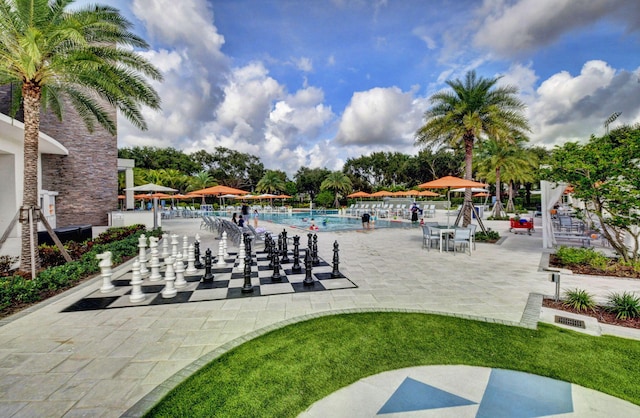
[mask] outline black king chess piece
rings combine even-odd
[[[294,258],[293,263],[294,263],[291,270],[295,273],[300,273],[302,269],[300,264],[299,261],[299,253],[300,237],[296,235],[296,236],[293,237],[293,246],[294,244],[293,255]]]
[[[282,245],[281,262],[282,264],[286,264],[290,262],[290,260],[288,256],[287,239],[287,234],[286,230],[283,230],[282,235]]]
[[[244,283],[240,293],[250,293],[254,291],[251,281],[251,266],[252,260],[250,248],[250,240],[248,243],[249,247],[249,251],[246,252],[244,260],[244,272],[243,270]]]
[[[212,257],[211,250],[207,249],[205,253],[205,274],[203,277],[203,282],[213,282],[214,278],[214,276],[212,272]]]
[[[314,285],[314,281],[312,277],[312,259],[311,255],[309,251],[308,250],[305,254],[304,262],[305,264],[305,277],[303,283],[304,286],[312,286]]]
[[[200,269],[204,268],[204,266],[201,261],[200,252],[200,242],[195,240],[194,245],[194,251],[195,261],[194,266],[196,269]]]

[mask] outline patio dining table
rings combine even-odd
[[[436,226],[434,225],[429,227],[433,230],[437,230],[440,235],[440,245],[439,249],[441,254],[443,250],[442,242],[446,239],[446,248],[449,252],[449,240],[455,232],[456,229],[467,229],[465,228],[453,225],[452,226],[440,225]],[[471,251],[472,245],[470,245],[470,253]]]

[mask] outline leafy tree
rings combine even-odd
[[[446,147],[440,147],[434,152],[430,146],[421,150],[411,161],[411,169],[412,176],[416,181],[415,185],[440,178],[448,175],[463,176],[464,154],[458,149],[453,149]]]
[[[243,189],[250,189],[254,188],[265,173],[264,166],[258,157],[222,147],[216,147],[212,155],[203,150],[193,153],[191,156],[203,169],[208,170],[212,177],[216,179],[220,183],[232,187]]]
[[[508,183],[508,200],[506,210],[509,212],[515,212],[514,197],[516,185],[531,183],[536,179],[536,173],[539,169],[539,163],[535,154],[531,153],[528,149],[523,148],[518,150],[510,159],[508,162],[508,169],[503,173],[502,178],[504,180]]]
[[[202,166],[183,151],[172,148],[168,148],[150,147],[146,146],[144,147],[123,148],[118,150],[118,154],[119,158],[126,158],[135,160],[136,167],[150,169],[171,169],[178,170],[188,175],[193,175],[202,170]]]
[[[267,171],[257,184],[256,191],[263,193],[268,193],[275,194],[279,192],[284,191],[286,187],[286,174],[281,171],[271,170],[267,170]]]
[[[321,184],[321,190],[330,190],[334,192],[335,196],[334,203],[334,207],[338,208],[340,206],[339,201],[339,193],[348,194],[352,189],[352,184],[350,178],[345,174],[339,171],[336,171],[329,174]]]
[[[331,206],[331,205],[334,200],[334,195],[331,191],[327,190],[324,190],[317,194],[315,198],[315,202],[318,206],[323,207],[327,207]]]
[[[160,106],[160,97],[144,77],[161,80],[161,73],[132,48],[148,49],[147,43],[130,31],[132,24],[111,6],[93,5],[72,9],[73,0],[0,0],[0,85],[12,84],[17,86],[15,103],[21,104],[24,117],[24,166],[23,209],[36,208],[38,204],[38,145],[41,111],[51,111],[61,120],[65,102],[70,103],[82,118],[89,131],[93,131],[98,123],[111,134],[116,135],[116,121],[112,114],[114,107],[141,130],[147,127],[140,108],[142,104],[157,110]],[[30,225],[26,222],[22,223],[21,271],[31,271]],[[35,267],[39,268],[39,258],[36,252]],[[16,105],[12,111],[14,115],[19,110]],[[37,247],[37,233],[34,243]]]
[[[638,241],[640,233],[640,177],[637,173],[640,168],[640,125],[620,127],[601,137],[592,136],[585,145],[571,142],[555,148],[552,153],[550,169],[544,170],[545,177],[552,181],[566,182],[574,186],[574,197],[586,202],[586,211],[594,216],[599,224],[600,232],[624,261],[637,263],[639,259]]]
[[[445,82],[452,89],[434,94],[430,99],[432,106],[424,115],[426,123],[416,132],[416,143],[421,144],[430,144],[435,145],[446,144],[454,147],[463,147],[465,152],[465,178],[471,180],[472,172],[473,152],[475,141],[490,137],[502,138],[511,136],[524,136],[524,132],[529,130],[528,122],[522,113],[525,105],[516,97],[517,90],[514,86],[495,87],[499,78],[489,78],[477,77],[475,71],[468,71],[464,81],[458,79]],[[470,204],[465,209],[463,225],[468,225],[471,221]],[[471,203],[471,189],[465,191],[465,202]]]
[[[208,171],[203,170],[192,176],[189,181],[189,185],[187,189],[189,191],[200,190],[217,184],[214,178],[212,178]]]
[[[299,193],[306,193],[310,196],[310,200],[314,200],[316,195],[320,192],[320,187],[325,178],[332,172],[325,168],[316,168],[312,169],[307,167],[301,167],[294,176]]]

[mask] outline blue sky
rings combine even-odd
[[[169,146],[189,152],[223,146],[259,156],[269,169],[280,169],[292,174],[301,166],[340,169],[346,159],[377,151],[418,152],[413,140],[432,94],[446,87],[445,81],[462,77],[471,68],[486,77],[502,76],[500,83],[518,86],[532,128],[531,143],[548,146],[603,133],[603,121],[614,112],[623,112],[617,123],[640,123],[640,2],[624,0],[194,0],[111,0],[135,24],[135,30],[152,45],[146,56],[163,71],[166,81],[156,86],[163,100],[162,112],[144,111],[151,129],[142,133],[120,119],[119,146]]]

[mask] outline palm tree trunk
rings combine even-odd
[[[38,164],[39,152],[38,148],[40,117],[40,104],[41,90],[39,86],[26,82],[23,86],[24,128],[24,168],[23,191],[23,209],[29,209],[38,207]],[[23,212],[21,232],[21,257],[19,270],[23,272],[31,271],[32,260],[31,253],[31,237],[33,233],[34,257],[34,264],[37,271],[40,267],[40,261],[38,251],[37,219],[34,219],[31,226],[26,216],[28,212]]]
[[[513,182],[509,180],[508,193],[509,197],[507,207],[507,211],[510,212],[515,212],[515,207],[513,199]]]
[[[474,135],[468,132],[464,134],[465,154],[465,179],[472,180],[472,163],[474,139]],[[471,222],[472,193],[471,188],[466,188],[464,196],[463,215],[463,227],[468,226]]]
[[[502,212],[503,208],[501,201],[501,180],[500,182],[501,170],[498,166],[495,171],[496,177],[496,201],[494,205],[493,212],[493,217],[496,218],[500,217]]]

